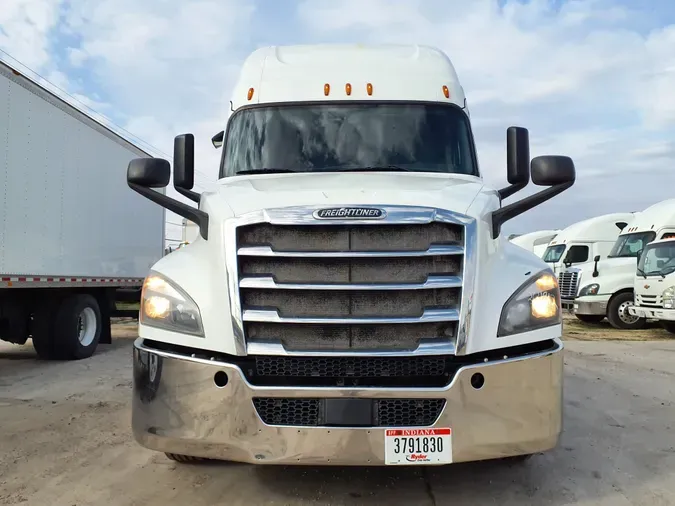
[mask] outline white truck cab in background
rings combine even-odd
[[[635,215],[634,219],[623,229],[606,259],[587,263],[565,273],[559,281],[571,285],[570,295],[573,300],[574,314],[580,320],[591,323],[600,321],[606,317],[612,326],[619,329],[638,329],[644,327],[646,320],[630,313],[628,309],[634,302],[634,278],[638,254],[652,241],[675,236],[675,199],[669,199],[653,205]],[[564,298],[567,293],[561,286],[561,294]]]
[[[391,45],[320,45],[260,48],[246,59],[232,97],[233,111],[224,130],[211,140],[223,150],[217,188],[200,194],[194,192],[194,138],[190,133],[175,137],[173,186],[197,204],[197,209],[154,191],[170,182],[170,166],[167,160],[137,159],[128,165],[127,181],[132,190],[199,225],[200,237],[154,264],[146,280],[140,313],[139,338],[134,345],[133,432],[138,443],[180,461],[202,457],[262,464],[423,465],[530,455],[556,446],[562,419],[562,319],[557,279],[543,260],[508,241],[501,233],[502,224],[569,188],[575,180],[574,162],[567,156],[542,156],[530,160],[528,130],[512,126],[507,131],[507,188],[489,188],[481,178],[465,96],[452,64],[444,53],[431,47]],[[502,201],[527,185],[530,179],[544,190],[505,206]]]
[[[540,230],[521,235],[511,239],[512,243],[521,247],[533,253],[539,257],[542,257],[547,248],[548,244],[556,237],[560,230]]]
[[[656,319],[669,332],[675,334],[675,238],[657,240],[647,244],[638,259],[634,282],[635,305],[628,308],[629,313],[633,316],[642,319]]]
[[[598,256],[605,258],[614,244],[622,228],[633,219],[633,213],[612,213],[591,218],[573,224],[560,231],[549,243],[542,257],[545,262],[549,263],[557,276],[566,268],[587,262]]]

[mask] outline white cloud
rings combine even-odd
[[[32,68],[42,67],[50,61],[48,34],[58,21],[59,6],[62,0],[2,0],[0,7],[0,47],[24,64]]]

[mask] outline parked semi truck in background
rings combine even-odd
[[[543,156],[530,160],[528,130],[511,126],[507,132],[507,186],[499,191],[487,186],[480,175],[465,96],[450,59],[437,49],[415,46],[320,45],[261,48],[246,59],[232,97],[233,113],[213,142],[223,149],[219,181],[214,191],[194,193],[194,139],[189,133],[175,137],[173,185],[197,204],[197,209],[154,191],[170,183],[169,161],[143,158],[128,164],[128,184],[134,191],[199,225],[200,237],[155,263],[145,282],[134,358],[133,431],[140,444],[181,461],[202,457],[263,464],[422,465],[529,455],[555,447],[562,426],[562,323],[557,280],[550,267],[537,256],[509,242],[500,231],[503,223],[568,189],[576,179],[573,161],[566,156]],[[530,179],[545,190],[507,205],[501,201],[527,185]]]
[[[621,231],[634,217],[634,213],[612,213],[583,220],[570,225],[558,233],[549,243],[543,255],[544,261],[550,264],[557,276],[567,268],[587,262],[597,257],[606,258]],[[561,287],[561,291],[565,292],[567,288]]]
[[[652,241],[675,237],[675,199],[668,199],[655,204],[636,214],[634,219],[622,230],[606,259],[599,259],[567,270],[560,278],[562,297],[573,303],[575,317],[586,322],[598,322],[606,317],[612,326],[618,329],[639,329],[645,326],[647,320],[629,312],[635,298],[633,290],[637,259],[641,251]]]
[[[140,291],[148,268],[162,257],[164,238],[164,210],[130,195],[124,180],[124,165],[134,158],[151,156],[10,66],[0,63],[0,159],[4,160],[0,169],[0,242],[0,339],[23,345],[30,337],[39,356],[46,359],[79,359],[89,357],[101,342],[111,342],[110,321],[117,300],[140,302]]]

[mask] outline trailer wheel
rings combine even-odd
[[[660,323],[663,328],[670,333],[675,334],[675,322],[671,321],[661,321]]]
[[[617,329],[635,330],[644,328],[646,324],[646,319],[630,315],[627,308],[634,305],[634,295],[630,292],[622,292],[613,297],[609,302],[607,310],[607,318],[612,326]]]
[[[575,317],[579,320],[585,323],[599,323],[606,317],[603,315],[591,315],[575,314]]]
[[[96,298],[88,294],[75,294],[63,299],[56,315],[55,324],[53,331],[53,347],[59,358],[70,360],[77,360],[90,357],[95,351],[100,341],[102,330],[102,317],[100,308]]]

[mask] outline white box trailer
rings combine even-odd
[[[124,176],[130,159],[149,154],[7,65],[0,64],[0,339],[23,345],[30,337],[40,357],[51,359],[76,359],[90,356],[100,342],[110,342],[110,318],[115,309],[115,300],[125,295],[139,299],[141,286],[149,267],[163,256],[164,238],[164,210],[130,191]]]

